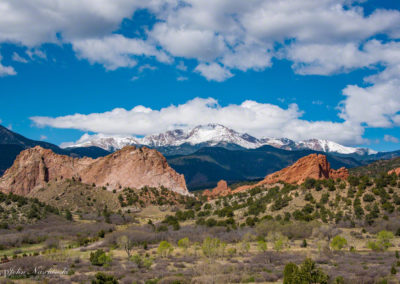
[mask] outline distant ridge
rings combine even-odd
[[[42,141],[37,141],[29,139],[17,133],[16,133],[1,125],[0,126],[0,177],[6,169],[10,167],[19,153],[24,150],[32,147],[39,146],[46,149],[50,149],[56,153],[66,155],[77,157],[88,157],[95,158],[107,155],[109,152],[101,148],[92,146],[82,148],[78,147],[69,149],[63,149],[54,144]]]

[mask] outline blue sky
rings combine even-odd
[[[99,1],[92,5],[90,1],[71,1],[64,5],[55,5],[49,1],[32,1],[28,6],[10,1],[3,2],[4,8],[0,10],[0,94],[1,98],[0,117],[2,124],[32,139],[41,139],[57,144],[77,140],[85,133],[103,133],[109,135],[143,135],[160,132],[180,126],[187,127],[210,122],[216,122],[256,136],[288,137],[297,140],[312,138],[328,139],[347,145],[365,146],[382,151],[399,149],[400,129],[400,9],[398,1],[343,1],[339,0],[269,1],[203,0]],[[50,10],[55,17],[45,14]]]

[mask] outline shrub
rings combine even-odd
[[[115,277],[114,276],[105,274],[105,273],[100,272],[95,275],[95,279],[93,281],[92,279],[92,284],[117,284],[119,283]]]
[[[157,253],[162,257],[167,257],[171,254],[173,250],[173,246],[168,242],[166,241],[161,241],[157,250]]]
[[[144,268],[149,269],[153,263],[153,259],[149,257],[145,257],[138,254],[135,254],[129,259],[133,262],[140,268]]]
[[[296,283],[295,280],[296,277],[298,273],[298,266],[295,264],[291,262],[286,264],[284,269],[283,276],[284,277],[283,284],[292,284]]]
[[[73,221],[73,217],[70,211],[68,210],[66,210],[65,214],[65,218],[69,221]]]
[[[393,233],[389,231],[383,230],[384,231],[380,231],[377,236],[377,241],[369,241],[367,245],[371,250],[378,251],[385,251],[392,245],[391,241],[394,237]]]
[[[397,271],[395,265],[392,265],[391,270],[391,274],[393,275],[397,274]]]
[[[9,228],[9,227],[8,223],[4,222],[2,223],[0,223],[0,229],[8,230]]]
[[[233,256],[236,255],[237,251],[236,248],[232,247],[230,248],[228,248],[227,253],[231,258]]]
[[[303,184],[304,187],[308,189],[310,189],[314,187],[316,183],[316,180],[312,178],[307,178]]]
[[[315,262],[312,260],[307,258],[300,267],[293,263],[289,263],[285,265],[284,272],[284,277],[283,284],[314,283],[327,284],[329,278],[321,269],[316,267]]]
[[[278,252],[284,249],[286,246],[288,242],[288,238],[280,233],[270,233],[268,237],[273,243],[274,250],[275,250]]]
[[[92,252],[90,255],[90,261],[92,265],[101,266],[106,266],[110,264],[111,262],[111,257],[105,253],[102,249],[98,249],[100,250],[96,250],[96,252]]]
[[[263,252],[267,251],[267,247],[268,249],[267,243],[263,240],[259,240],[257,244],[258,245],[258,249],[262,252]]]
[[[221,241],[217,238],[212,238],[208,237],[204,239],[202,246],[202,250],[204,255],[209,258],[213,258],[217,257],[219,253],[219,249],[221,245]]]
[[[339,276],[335,278],[334,283],[335,284],[344,284],[345,282],[344,278],[342,277],[344,276]]]
[[[364,194],[363,198],[364,202],[372,202],[376,199],[375,198],[373,195],[369,194]]]
[[[346,246],[347,244],[347,240],[339,235],[338,235],[334,237],[330,244],[331,247],[335,250],[340,250]]]
[[[190,245],[190,242],[188,237],[186,237],[181,239],[178,242],[178,247],[182,248],[185,252],[185,254]]]
[[[105,236],[105,231],[104,230],[100,230],[98,233],[98,237],[100,238],[104,238]]]

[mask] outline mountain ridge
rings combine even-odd
[[[335,142],[322,139],[311,139],[299,141],[295,141],[287,138],[271,138],[267,137],[261,138],[257,138],[246,133],[240,133],[234,130],[219,124],[210,124],[206,125],[200,125],[188,130],[178,129],[172,130],[157,134],[149,135],[142,138],[131,136],[108,136],[101,134],[90,135],[86,134],[75,144],[62,144],[66,148],[96,146],[111,151],[117,150],[126,145],[142,145],[162,150],[164,147],[178,147],[184,145],[189,145],[194,146],[199,145],[208,146],[235,145],[247,149],[255,149],[267,145],[286,150],[301,150],[308,149],[328,153],[348,154],[367,155],[376,154],[377,152],[371,149],[350,147],[341,145]],[[196,151],[196,147],[190,152],[189,148],[185,154],[190,154]]]

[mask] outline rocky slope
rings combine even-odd
[[[0,180],[0,190],[25,195],[29,193],[34,188],[42,186],[51,180],[67,178],[74,178],[88,184],[94,184],[97,186],[104,186],[111,190],[113,189],[121,190],[125,187],[140,188],[144,186],[157,187],[163,186],[175,192],[185,195],[189,194],[185,182],[184,176],[177,173],[169,166],[165,158],[158,151],[146,148],[137,148],[134,146],[128,146],[114,153],[107,156],[95,159],[87,158],[75,158],[63,155],[59,155],[47,149],[38,146],[23,151],[19,154],[11,168],[7,170]]]
[[[288,183],[295,184],[300,184],[304,182],[307,178],[320,179],[326,179],[330,178],[337,179],[337,178],[346,179],[348,178],[349,174],[347,169],[343,167],[337,170],[331,168],[326,156],[321,154],[311,154],[300,159],[292,165],[285,168],[281,170],[266,176],[264,180],[260,181],[257,185],[249,186],[243,186],[238,188],[233,191],[238,192],[251,188],[249,187],[261,186],[267,184],[272,184],[281,181]]]

